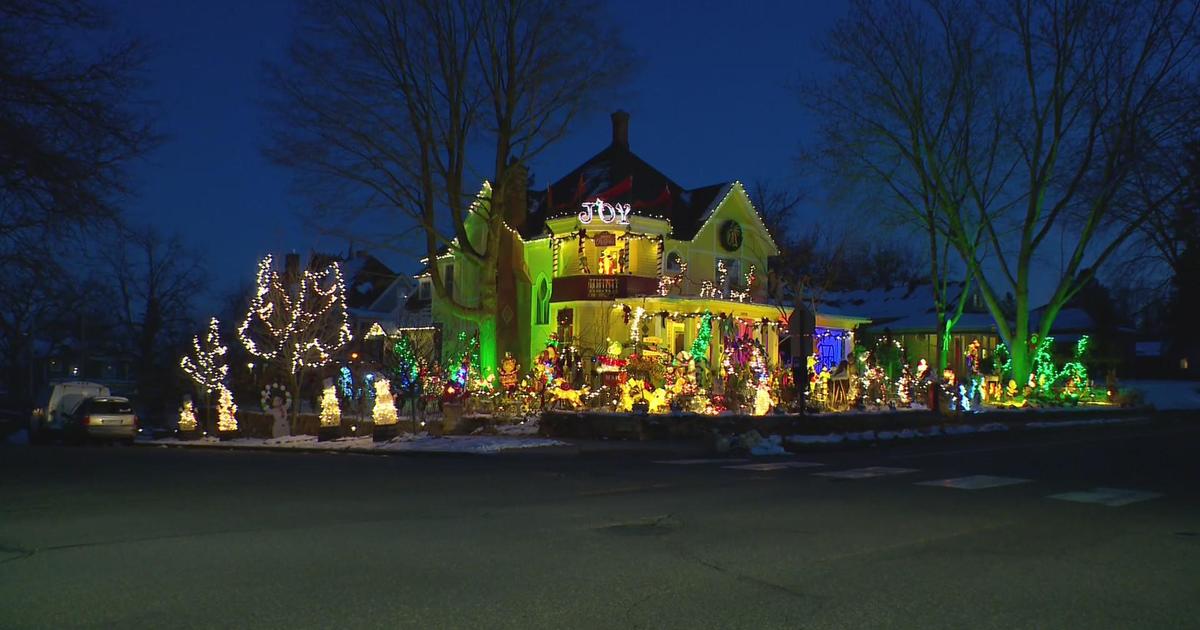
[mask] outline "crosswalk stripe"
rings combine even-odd
[[[976,490],[1020,484],[1030,482],[1030,479],[985,475],[973,475],[963,477],[917,482],[913,485],[942,487],[969,490]]]
[[[1048,498],[1082,503],[1094,503],[1112,507],[1119,507],[1133,503],[1149,500],[1163,496],[1162,493],[1125,489],[1097,487],[1089,491],[1078,491],[1049,495]]]
[[[814,475],[832,478],[847,479],[864,479],[917,472],[918,469],[877,466],[838,471],[814,473]]]
[[[792,468],[806,468],[823,466],[823,464],[812,462],[767,462],[763,463],[729,466],[723,466],[727,469],[743,470],[762,471],[771,471]]]

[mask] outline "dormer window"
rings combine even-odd
[[[682,270],[682,258],[678,252],[670,252],[667,257],[665,263],[665,272],[671,274],[679,274]]]

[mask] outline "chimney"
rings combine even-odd
[[[528,208],[527,191],[529,175],[528,170],[522,162],[510,159],[505,176],[508,180],[505,189],[505,219],[511,228],[518,230],[523,228],[527,219]]]
[[[621,148],[628,150],[629,148],[628,131],[630,114],[624,110],[619,110],[611,114],[612,124],[612,145]]]
[[[299,254],[292,252],[294,253],[288,253],[285,258],[285,274],[290,277],[299,277]]]

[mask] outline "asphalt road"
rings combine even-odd
[[[180,450],[160,448],[0,448],[0,628],[903,628],[1197,628],[1200,615],[1200,430],[1200,423],[1038,436],[1038,440],[956,441],[795,457],[785,461],[820,464],[763,471],[724,468],[722,463],[668,464],[620,453],[589,456],[377,456]],[[1029,480],[973,490],[920,483],[975,475]],[[1134,492],[1069,496],[1084,500],[1107,499],[1113,506],[1051,497],[1100,487]],[[892,468],[870,478],[826,476],[873,466]]]

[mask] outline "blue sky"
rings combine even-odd
[[[261,153],[266,134],[262,65],[282,59],[296,21],[296,7],[289,0],[140,2],[113,0],[120,27],[149,40],[155,52],[147,73],[147,95],[156,105],[167,142],[135,170],[140,194],[127,206],[133,223],[149,222],[180,234],[206,257],[215,296],[251,279],[256,259],[269,252],[345,249],[347,244],[305,226],[297,215],[306,205],[289,192],[289,173],[270,165]],[[822,71],[816,44],[844,8],[839,2],[642,2],[623,0],[609,3],[609,15],[596,17],[617,26],[642,61],[621,94],[594,94],[600,113],[579,123],[571,134],[531,164],[540,185],[560,176],[605,146],[610,139],[608,112],[621,107],[631,113],[630,143],[634,151],[688,188],[731,179],[749,182],[765,178],[785,185],[799,174],[794,156],[813,131],[794,89],[797,78]],[[401,270],[413,262],[384,256],[385,261]],[[806,211],[815,217],[821,213],[813,204]]]

